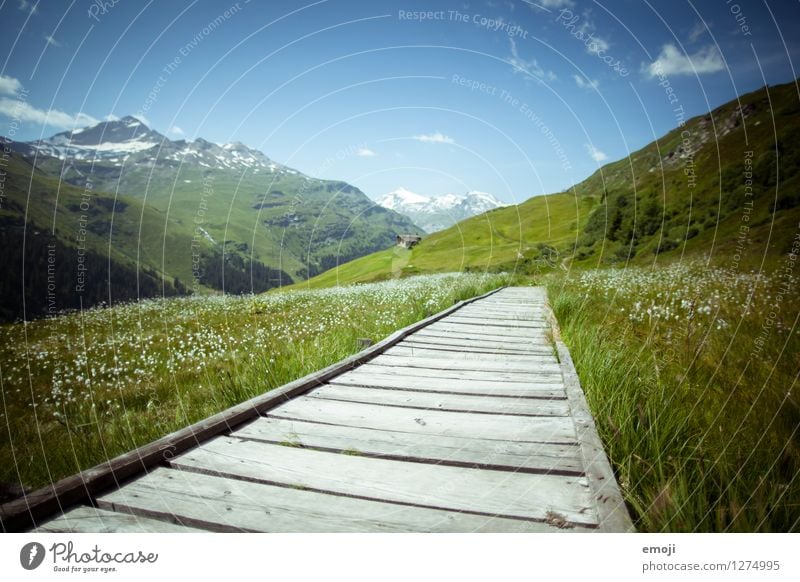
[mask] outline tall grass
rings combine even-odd
[[[382,283],[322,290],[274,293],[253,297],[211,297],[152,300],[106,309],[94,309],[25,324],[0,326],[0,379],[2,394],[0,417],[0,480],[35,488],[94,465],[245,400],[331,364],[359,350],[358,338],[382,339],[390,333],[463,300],[505,284],[507,277],[500,275],[432,275]]]
[[[796,381],[800,370],[800,341],[797,324],[800,307],[797,281],[786,268],[770,274],[752,272],[736,274],[699,265],[677,265],[665,268],[594,271],[575,276],[552,276],[547,282],[550,299],[622,489],[638,529],[645,531],[764,532],[800,531],[800,406]]]

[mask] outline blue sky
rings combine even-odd
[[[482,189],[509,203],[564,189],[591,174],[601,164],[624,157],[677,125],[680,106],[689,118],[763,85],[789,82],[798,76],[800,5],[794,1],[657,1],[498,0],[440,2],[380,1],[213,1],[177,2],[5,0],[0,6],[0,134],[27,141],[110,117],[137,113],[152,127],[174,139],[202,137],[215,142],[240,141],[312,176],[348,180],[375,199],[400,186],[428,195]]]

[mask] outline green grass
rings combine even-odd
[[[449,229],[424,237],[422,242],[409,251],[398,247],[375,253],[343,264],[295,286],[301,288],[319,288],[362,282],[376,281],[421,274],[453,271],[530,273],[539,270],[549,270],[561,263],[563,256],[555,249],[573,244],[596,202],[592,197],[577,198],[570,193],[532,198],[518,206],[497,209],[464,221]]]
[[[796,328],[800,307],[797,279],[777,265],[768,273],[739,272],[731,279],[725,270],[699,264],[619,271],[592,271],[571,277],[551,276],[546,279],[551,301],[608,454],[639,531],[770,532],[800,531],[800,404],[797,377],[800,366],[800,336]],[[762,326],[776,309],[778,313],[767,333]]]
[[[94,309],[38,321],[0,326],[0,482],[15,482],[31,488],[44,485],[113,457],[226,408],[336,362],[358,351],[359,337],[377,341],[395,331],[465,299],[507,283],[508,277],[451,274],[330,290],[270,294],[253,297],[204,297],[149,300],[105,309]]]

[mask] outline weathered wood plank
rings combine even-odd
[[[173,467],[207,473],[335,493],[381,501],[412,504],[416,506],[543,521],[547,520],[548,512],[556,512],[572,523],[596,525],[584,477],[576,477],[475,469],[362,457],[239,440],[227,437],[218,437],[172,460]]]
[[[88,500],[92,496],[144,471],[168,458],[201,442],[252,419],[264,411],[289,398],[307,391],[348,370],[355,368],[411,334],[456,311],[467,304],[490,296],[499,290],[494,290],[482,296],[463,301],[450,308],[398,331],[376,344],[346,359],[200,421],[106,462],[42,488],[19,499],[0,505],[0,530],[5,532],[26,530],[64,507]]]
[[[547,345],[521,346],[511,347],[507,344],[499,342],[487,342],[476,340],[413,336],[401,342],[398,346],[413,347],[455,351],[460,351],[464,353],[492,353],[514,355],[545,355],[553,353],[553,348]]]
[[[262,418],[242,427],[230,436],[287,445],[307,447],[334,452],[341,452],[411,461],[497,469],[502,470],[581,475],[583,471],[579,448],[575,445],[561,445],[541,443],[525,443],[510,441],[488,441],[484,439],[461,437],[430,436],[411,433],[271,418]]]
[[[508,320],[500,321],[491,317],[478,318],[472,317],[464,317],[454,314],[443,320],[443,322],[450,324],[476,325],[481,327],[496,328],[515,331],[519,330],[536,329],[549,329],[550,327],[548,323],[544,321],[533,320],[529,322],[525,322],[517,320],[512,321]]]
[[[434,358],[444,360],[456,359],[457,360],[507,362],[532,363],[558,363],[553,351],[541,353],[519,354],[510,354],[506,353],[462,351],[455,349],[444,349],[440,347],[428,346],[409,345],[404,342],[384,352],[389,356],[413,357]]]
[[[513,337],[490,334],[482,334],[478,335],[464,330],[459,331],[444,329],[428,329],[418,332],[412,336],[416,339],[421,338],[446,339],[478,341],[484,341],[488,343],[505,345],[515,349],[519,347],[528,348],[535,348],[545,346],[552,348],[552,343],[545,337]]]
[[[435,369],[410,367],[399,368],[392,366],[371,363],[363,365],[361,371],[368,373],[389,374],[394,374],[398,377],[444,378],[460,380],[483,380],[499,382],[503,381],[516,382],[543,383],[550,384],[562,381],[561,372],[541,372],[534,374],[530,372],[501,372],[489,370],[469,370]]]
[[[437,435],[470,438],[482,438],[490,440],[562,444],[574,444],[576,437],[574,424],[570,418],[560,417],[541,417],[532,422],[530,418],[487,414],[475,414],[434,410],[420,410],[388,407],[379,405],[318,399],[303,396],[291,400],[270,412],[268,417],[282,418],[383,430],[390,430],[429,435]]]
[[[557,346],[564,372],[565,382],[583,458],[594,507],[602,531],[617,532],[634,532],[634,527],[596,428],[594,420],[590,412],[572,360],[566,345],[559,340]]]
[[[224,532],[319,533],[334,532],[370,533],[389,532],[587,532],[588,528],[561,529],[542,523],[474,515],[461,512],[423,508],[257,483],[174,469],[158,468],[153,472],[98,500],[98,504],[137,514],[162,515],[184,523],[199,523],[209,530]]]
[[[458,394],[469,394],[516,397],[566,399],[566,394],[560,380],[549,383],[518,382],[483,380],[414,377],[414,376],[399,377],[395,374],[385,374],[369,373],[357,370],[332,379],[329,384],[385,388],[394,388]]]
[[[486,396],[446,394],[395,389],[370,388],[338,385],[326,385],[308,393],[308,398],[315,398],[427,409],[511,415],[544,416],[569,416],[569,408],[566,402],[542,399],[521,399]]]
[[[555,359],[546,362],[540,361],[523,361],[505,360],[500,358],[488,360],[474,359],[462,360],[449,358],[414,356],[409,357],[405,356],[383,354],[370,361],[370,365],[379,366],[388,366],[406,369],[416,368],[437,370],[444,369],[448,371],[462,371],[495,372],[529,374],[560,374],[560,368]]]
[[[199,533],[205,530],[141,516],[137,516],[89,506],[79,506],[55,518],[42,524],[34,530],[38,533],[60,533],[64,532],[85,533]]]
[[[479,338],[484,336],[499,337],[521,340],[525,340],[542,335],[545,330],[523,329],[504,327],[490,327],[479,324],[473,324],[457,322],[441,321],[443,322],[428,326],[428,331],[448,331],[458,333],[462,333],[473,334]]]

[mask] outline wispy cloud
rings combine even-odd
[[[45,39],[47,44],[52,46],[59,47],[61,46],[61,43],[56,40],[52,35],[45,35],[44,38]]]
[[[21,83],[18,79],[8,76],[0,75],[0,94],[11,95],[16,95],[22,87]]]
[[[576,84],[579,88],[586,89],[597,89],[599,85],[599,81],[597,80],[590,79],[574,73],[573,78]]]
[[[28,102],[10,98],[0,98],[0,114],[8,117],[43,125],[66,129],[84,127],[98,123],[98,120],[84,113],[70,114],[56,109],[46,110],[39,109],[33,106]]]
[[[566,7],[570,7],[574,6],[573,0],[522,0],[533,8],[556,9]]]
[[[18,5],[19,10],[24,12],[28,12],[32,15],[38,14],[38,1],[34,2],[30,2],[26,0],[19,0]]]
[[[167,132],[173,135],[180,136],[184,135],[184,131],[179,126],[175,125],[173,125]]]
[[[661,75],[682,75],[707,74],[722,71],[725,67],[723,59],[715,46],[711,45],[701,49],[692,55],[688,55],[679,51],[673,44],[667,44],[662,47],[659,57],[647,67],[647,72],[651,78]]]
[[[439,132],[434,132],[436,133],[418,135],[414,136],[413,139],[425,143],[455,144],[455,140],[454,139]]]
[[[595,147],[591,144],[586,143],[584,146],[592,159],[596,162],[602,162],[608,159],[608,156],[603,152]]]
[[[509,37],[511,55],[508,60],[508,61],[512,66],[515,73],[522,73],[540,78],[542,78],[545,74],[544,70],[539,65],[536,59],[526,60],[521,57],[516,43],[513,37]]]
[[[360,157],[373,157],[377,156],[376,152],[368,148],[364,147],[357,149],[356,155]]]
[[[705,34],[707,29],[706,26],[707,23],[702,21],[697,21],[689,32],[688,37],[688,42],[692,43],[696,42],[699,38]]]

